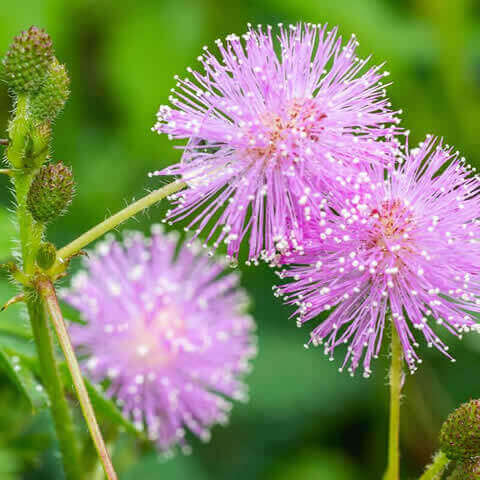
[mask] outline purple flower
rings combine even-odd
[[[249,370],[249,359],[255,354],[254,320],[244,313],[248,298],[238,286],[239,276],[233,273],[224,274],[222,265],[183,247],[177,250],[177,242],[155,227],[151,240],[138,233],[127,235],[123,245],[113,240],[100,244],[97,254],[91,256],[87,263],[87,270],[79,273],[73,280],[71,289],[65,293],[64,299],[81,312],[86,325],[71,325],[71,336],[78,353],[84,356],[85,373],[95,382],[108,382],[107,395],[117,400],[125,415],[133,420],[139,429],[146,428],[149,436],[163,451],[169,451],[177,443],[188,450],[184,438],[186,428],[207,441],[211,424],[226,422],[231,405],[227,398],[241,400],[246,398],[246,388],[240,377]]]
[[[388,161],[399,146],[392,135],[400,131],[380,80],[389,73],[381,70],[381,66],[364,69],[367,61],[356,58],[357,39],[353,36],[344,46],[336,28],[328,31],[327,26],[300,24],[286,28],[280,25],[278,37],[273,36],[272,27],[251,29],[241,39],[233,34],[216,42],[221,58],[217,59],[206,47],[198,59],[203,67],[202,73],[187,68],[191,78],[177,79],[177,87],[170,99],[173,108],[161,105],[154,130],[168,134],[170,139],[188,139],[181,162],[152,175],[180,175],[190,187],[174,196],[175,207],[167,213],[167,220],[178,221],[196,212],[188,226],[196,235],[205,230],[215,249],[222,242],[226,243],[229,256],[237,257],[242,240],[249,236],[249,259],[256,259],[261,255],[271,255],[292,239],[301,240],[302,225],[317,207],[320,192],[337,190],[344,177],[359,172],[367,162]]]
[[[287,267],[279,275],[292,281],[277,288],[277,295],[284,296],[287,303],[297,305],[298,325],[321,315],[330,314],[311,333],[310,345],[323,344],[325,352],[332,360],[335,348],[341,344],[349,344],[343,367],[350,362],[349,372],[353,375],[363,358],[364,375],[369,377],[372,357],[376,358],[380,351],[384,330],[391,318],[400,338],[407,364],[412,372],[421,361],[414,348],[418,346],[413,328],[423,335],[429,346],[434,346],[450,358],[447,346],[434,331],[434,324],[440,325],[455,335],[477,327],[471,312],[480,312],[480,225],[478,218],[480,212],[479,179],[456,153],[429,136],[420,147],[406,152],[386,180],[384,169],[372,166],[368,175],[369,191],[348,197],[344,201],[326,205],[320,217],[311,224],[302,250],[279,258]]]

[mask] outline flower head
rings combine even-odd
[[[421,360],[414,349],[417,345],[413,328],[423,335],[429,346],[434,346],[448,356],[448,347],[433,330],[436,323],[455,335],[469,330],[476,325],[471,313],[480,311],[480,241],[480,224],[478,218],[480,210],[479,179],[459,156],[430,137],[417,149],[406,150],[395,169],[386,176],[382,168],[372,167],[368,175],[369,190],[328,206],[308,230],[309,239],[303,245],[303,250],[282,257],[279,261],[288,265],[279,275],[293,281],[278,288],[277,294],[284,296],[288,303],[297,305],[298,321],[300,325],[324,312],[331,312],[312,332],[310,343],[324,345],[325,353],[332,358],[336,346],[345,343],[349,345],[344,365],[349,363],[352,375],[362,360],[365,376],[370,374],[371,359],[379,354],[383,333],[390,316],[401,340],[406,361],[412,373]]]
[[[87,324],[71,326],[71,338],[78,352],[85,354],[84,369],[94,382],[108,381],[107,395],[116,399],[126,415],[140,428],[145,427],[149,436],[163,450],[168,451],[177,443],[187,449],[184,437],[186,428],[205,440],[209,438],[209,426],[226,421],[232,404],[226,398],[246,399],[246,387],[239,377],[249,369],[248,361],[255,352],[252,318],[244,313],[247,297],[238,287],[238,277],[235,273],[223,274],[223,265],[194,253],[191,249],[182,248],[176,253],[177,243],[156,229],[150,240],[139,233],[130,234],[122,244],[112,241],[100,244],[97,255],[89,257],[86,271],[77,275],[64,298],[82,313]]]
[[[263,253],[270,255],[292,238],[302,238],[302,224],[315,209],[323,191],[336,191],[342,178],[363,169],[363,163],[389,160],[398,146],[392,135],[398,132],[396,119],[385,96],[385,86],[379,81],[388,74],[379,67],[364,68],[368,60],[361,60],[354,54],[358,43],[354,36],[344,46],[335,29],[327,31],[327,26],[300,24],[287,28],[280,25],[278,37],[272,35],[272,27],[251,29],[241,38],[232,34],[224,42],[217,40],[220,60],[205,47],[198,59],[204,68],[202,73],[188,68],[191,78],[177,79],[177,87],[170,99],[173,108],[161,105],[154,130],[168,134],[171,139],[188,139],[181,162],[154,174],[161,175],[180,175],[190,187],[174,197],[176,205],[167,215],[168,220],[180,220],[197,211],[189,225],[197,234],[208,229],[208,239],[215,247],[225,241],[229,256],[237,256],[242,240],[249,235],[249,259],[256,259]]]

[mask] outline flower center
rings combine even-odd
[[[384,255],[390,256],[391,255],[398,256],[397,252],[403,249],[408,251],[412,251],[410,239],[410,233],[414,227],[414,218],[411,210],[401,200],[387,200],[381,203],[380,209],[372,209],[370,213],[370,222],[371,228],[366,243],[366,248],[378,250]]]
[[[247,156],[256,160],[260,159],[269,160],[290,156],[298,160],[312,153],[311,144],[318,141],[324,126],[322,122],[326,117],[325,113],[319,111],[317,103],[312,99],[293,99],[280,114],[268,113],[261,116],[258,122],[248,127],[246,133],[249,143],[247,150]]]
[[[178,312],[174,307],[169,306],[156,313],[149,321],[142,317],[138,319],[135,328],[130,329],[128,340],[122,347],[131,364],[140,367],[163,367],[172,361],[177,356],[177,349],[174,348],[172,340],[183,336],[185,329],[185,324]]]

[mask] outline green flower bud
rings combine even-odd
[[[480,464],[478,460],[466,460],[465,462],[459,463],[453,472],[448,478],[448,480],[480,480]]]
[[[41,244],[37,253],[36,257],[36,261],[39,267],[43,269],[43,270],[47,270],[52,267],[55,262],[56,258],[56,249],[54,245],[50,242],[46,242]]]
[[[36,92],[44,83],[46,79],[50,65],[54,57],[52,42],[48,34],[45,31],[33,26],[13,39],[14,40],[2,61],[4,69],[4,73],[8,86],[17,94],[29,92]]]
[[[61,215],[65,213],[72,200],[74,189],[74,183],[71,169],[60,163],[43,165],[33,180],[27,198],[27,204],[30,212],[36,221],[43,223],[52,221]]]
[[[57,59],[54,59],[49,68],[48,74],[45,83],[36,95],[31,99],[30,110],[35,122],[40,123],[53,121],[63,108],[70,94],[69,87],[70,81],[65,66],[60,64]]]
[[[480,456],[480,400],[474,400],[463,404],[449,416],[442,426],[440,434],[440,440],[441,450],[446,454],[449,459],[456,460],[469,459]]]

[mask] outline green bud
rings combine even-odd
[[[41,244],[37,253],[36,257],[36,261],[39,267],[43,269],[43,270],[47,270],[52,267],[55,262],[56,258],[56,249],[54,245],[50,242],[46,242]]]
[[[60,163],[43,165],[33,180],[27,198],[27,204],[30,212],[36,221],[43,223],[50,222],[66,212],[71,202],[74,191],[74,183],[71,169]]]
[[[480,480],[480,462],[477,460],[466,460],[465,462],[459,463],[453,472],[448,478],[448,480]]]
[[[63,108],[69,96],[69,87],[70,81],[65,66],[60,64],[57,59],[54,59],[49,68],[46,81],[37,94],[31,99],[30,110],[34,119],[35,123],[52,122]]]
[[[463,404],[449,416],[442,426],[440,434],[440,440],[441,450],[446,454],[449,459],[454,460],[470,459],[475,457],[480,456],[480,400],[474,400]]]
[[[52,42],[49,36],[45,31],[33,26],[14,38],[14,40],[2,61],[7,84],[16,94],[20,94],[28,92],[36,92],[44,83],[46,79],[50,65],[54,57]]]

